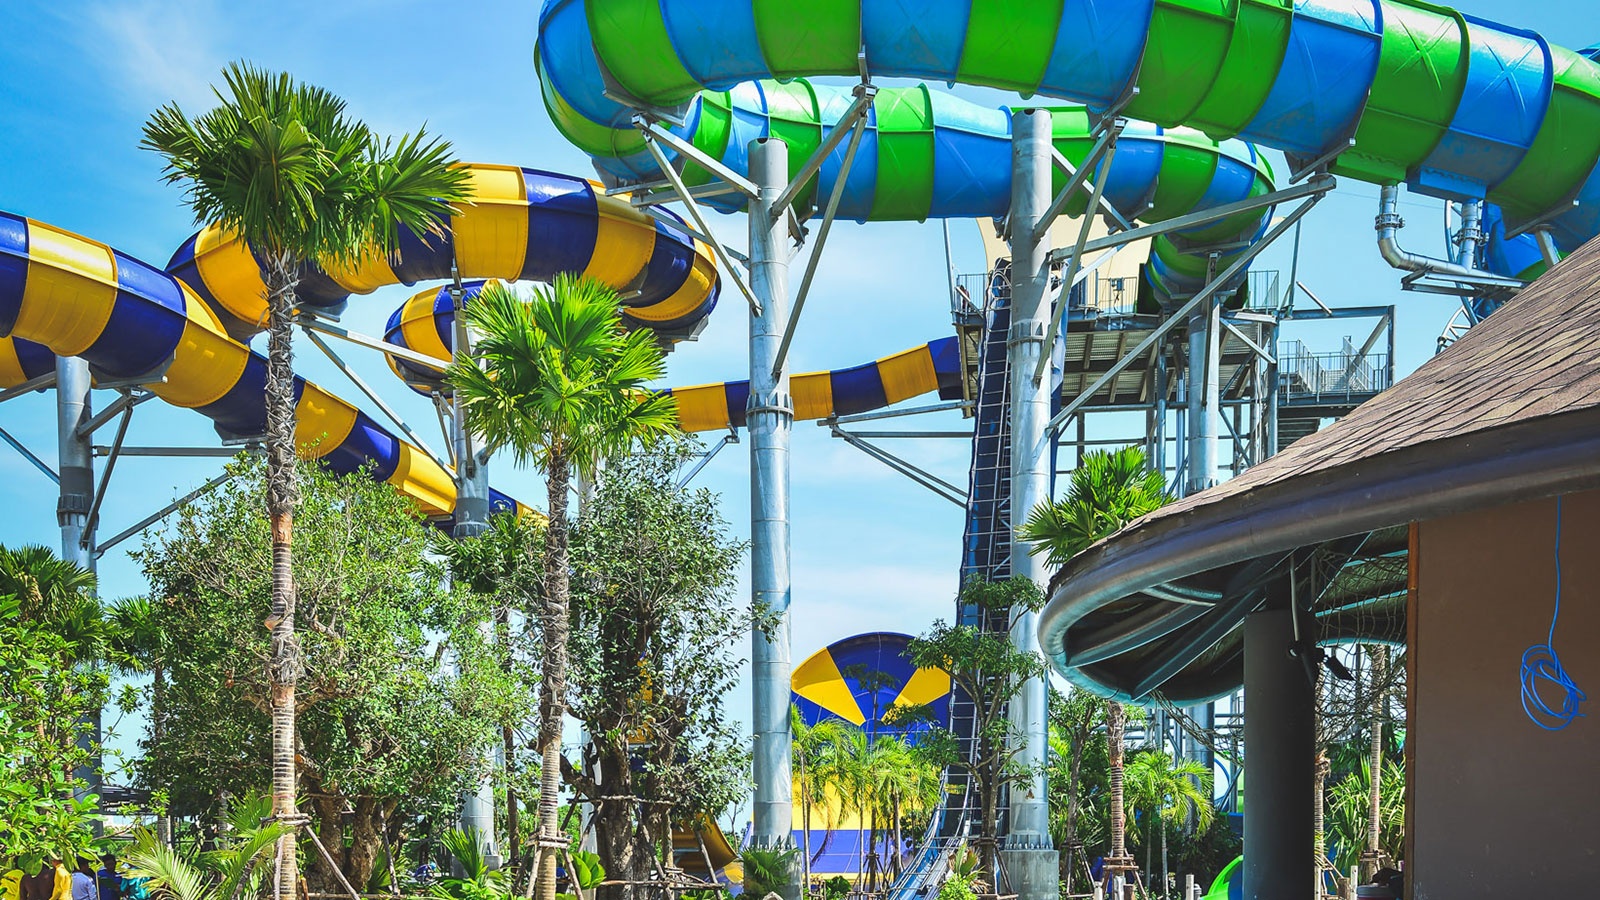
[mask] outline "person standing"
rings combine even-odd
[[[117,859],[114,854],[108,853],[102,857],[102,866],[96,874],[96,878],[99,900],[122,900],[122,879],[117,870]]]
[[[99,900],[94,865],[90,860],[80,859],[77,863],[77,867],[71,876],[70,900]]]

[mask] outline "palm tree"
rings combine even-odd
[[[13,549],[0,546],[0,597],[11,596],[17,601],[19,616],[24,620],[47,626],[73,646],[73,663],[98,661],[110,651],[110,631],[95,595],[96,579],[93,573],[73,562],[59,558],[48,547],[27,544]]]
[[[289,821],[295,817],[296,782],[294,728],[298,651],[294,630],[292,530],[297,491],[295,472],[295,403],[291,338],[299,273],[308,262],[328,267],[353,265],[375,253],[395,251],[402,228],[423,236],[443,234],[454,202],[466,199],[468,172],[454,165],[449,143],[418,132],[395,141],[375,135],[364,123],[347,115],[344,101],[324,89],[239,62],[226,66],[216,108],[192,119],[173,103],[158,109],[145,124],[141,146],[164,156],[164,181],[185,187],[185,199],[199,225],[213,222],[249,246],[263,264],[269,341],[266,382],[267,512],[271,522],[273,577],[270,617],[273,816]],[[281,841],[279,888],[292,890],[297,881],[293,828]]]
[[[1149,468],[1143,449],[1136,444],[1116,451],[1093,451],[1085,455],[1081,465],[1072,474],[1066,494],[1061,500],[1043,502],[1032,511],[1018,535],[1020,541],[1033,544],[1029,555],[1047,554],[1048,565],[1062,567],[1090,546],[1170,501],[1162,474]],[[1111,847],[1110,862],[1124,863],[1126,821],[1123,798],[1123,708],[1119,702],[1109,700],[1106,711],[1109,747]]]
[[[831,717],[822,719],[814,726],[807,725],[798,707],[792,704],[790,710],[792,756],[797,766],[796,784],[801,804],[803,838],[802,883],[809,885],[813,855],[811,845],[811,811],[814,804],[827,802],[826,758],[840,751],[846,739],[847,725],[843,720]]]
[[[546,474],[549,519],[544,550],[544,587],[541,609],[543,648],[539,745],[541,756],[539,900],[553,900],[555,893],[555,847],[563,842],[557,821],[562,723],[566,708],[566,677],[569,624],[568,495],[573,471],[591,480],[604,460],[673,431],[677,424],[675,403],[670,396],[648,390],[646,384],[664,375],[663,355],[649,331],[624,332],[618,311],[618,292],[593,279],[562,275],[527,300],[502,284],[490,284],[465,309],[466,322],[482,335],[471,358],[452,363],[446,374],[464,410],[467,429],[485,442],[487,452],[507,447],[519,465],[533,464]]]
[[[1145,827],[1146,869],[1151,869],[1150,858],[1154,845],[1151,829],[1159,830],[1162,856],[1162,894],[1166,895],[1167,873],[1167,826],[1185,821],[1192,813],[1200,830],[1208,827],[1215,813],[1210,800],[1210,773],[1203,764],[1194,760],[1175,760],[1163,750],[1151,750],[1137,754],[1127,769],[1127,783],[1136,808],[1144,807],[1150,814]]]
[[[290,826],[284,823],[263,821],[272,808],[272,799],[247,795],[230,808],[224,844],[211,852],[181,854],[148,830],[136,833],[133,848],[123,857],[133,875],[146,879],[145,886],[154,900],[234,900],[239,897],[259,897],[262,877],[258,866],[282,839]]]

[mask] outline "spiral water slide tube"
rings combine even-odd
[[[0,212],[0,387],[12,387],[53,370],[56,354],[87,359],[97,379],[142,384],[174,406],[192,408],[211,419],[224,435],[253,436],[265,431],[265,358],[243,344],[265,321],[264,289],[258,264],[247,247],[211,226],[180,246],[165,272],[89,239],[28,219]],[[676,332],[692,329],[715,305],[719,283],[708,249],[672,223],[643,215],[582,179],[516,167],[471,165],[473,203],[459,211],[444,234],[427,240],[405,232],[393,258],[374,256],[347,270],[326,273],[312,267],[303,272],[299,293],[303,308],[330,312],[342,309],[349,297],[387,284],[452,277],[452,263],[463,276],[547,280],[558,272],[582,272],[628,292],[624,316],[634,323]],[[297,376],[297,442],[303,454],[345,474],[368,466],[373,476],[391,484],[430,517],[447,519],[454,511],[456,491],[451,475],[424,452],[398,438],[354,406]],[[491,491],[492,509],[517,509],[513,499]]]
[[[1536,34],[1416,0],[810,0],[549,0],[541,16],[536,59],[547,107],[558,127],[612,179],[647,180],[660,176],[631,121],[636,107],[671,111],[678,134],[741,173],[750,139],[771,135],[791,143],[790,166],[797,169],[846,109],[849,95],[799,78],[828,75],[929,78],[1108,108],[1154,124],[1135,131],[1153,144],[1146,153],[1117,151],[1109,178],[1201,142],[1198,133],[1277,148],[1299,162],[1330,158],[1333,173],[1453,200],[1488,200],[1512,226],[1541,223],[1568,252],[1600,231],[1600,65]],[[861,153],[847,178],[840,213],[863,221],[1004,214],[1011,176],[1008,115],[921,86],[879,93]],[[1161,186],[1144,221],[1222,202],[1189,181],[1179,190]],[[1069,157],[1084,141],[1082,112],[1061,112],[1056,121],[1057,146]],[[1517,267],[1533,259],[1530,240],[1490,257]],[[820,172],[814,191],[829,192],[843,165],[837,151]],[[1169,266],[1182,249],[1213,237],[1189,235],[1156,255]],[[710,174],[689,162],[684,180],[703,184]],[[1122,209],[1138,212],[1137,197],[1113,194]],[[1253,154],[1223,144],[1222,156],[1254,159]],[[1534,263],[1512,274],[1538,274]]]
[[[947,337],[854,367],[792,375],[791,388],[797,419],[810,420],[870,411],[936,390],[942,399],[959,399],[962,395],[959,351],[955,337]],[[450,357],[455,307],[448,287],[420,291],[402,304],[389,319],[384,340],[444,362]],[[668,389],[676,399],[680,429],[691,433],[744,427],[749,388],[747,381],[728,382]],[[394,372],[415,390],[425,393],[443,389],[439,371],[391,354],[389,361]],[[476,281],[462,285],[467,300],[481,290],[484,282]]]

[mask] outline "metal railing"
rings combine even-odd
[[[1080,297],[1073,303],[1073,308],[1093,317],[1116,318],[1136,315],[1141,279],[1137,276],[1092,276],[1083,283]],[[996,286],[992,281],[993,270],[985,272],[956,275],[955,292],[951,299],[953,315],[960,316],[982,310]],[[1282,276],[1278,270],[1252,270],[1247,273],[1248,297],[1246,308],[1257,311],[1277,310],[1283,300]]]
[[[1299,340],[1284,341],[1280,346],[1278,361],[1282,400],[1287,403],[1311,404],[1344,401],[1357,402],[1388,388],[1393,382],[1392,362],[1387,354],[1375,353],[1359,356],[1349,338],[1345,338],[1342,350],[1330,353],[1313,353]]]

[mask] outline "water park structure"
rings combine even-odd
[[[1010,539],[1023,516],[1052,493],[1057,453],[1085,448],[1090,413],[1145,413],[1145,441],[1182,494],[1198,494],[1390,385],[1394,360],[1392,308],[1341,308],[1339,315],[1377,321],[1368,339],[1332,359],[1284,354],[1277,330],[1294,318],[1295,278],[1276,288],[1249,268],[1345,178],[1379,185],[1375,255],[1401,272],[1405,289],[1461,296],[1465,327],[1474,325],[1600,231],[1600,64],[1533,33],[1417,0],[1072,0],[1053,3],[869,0],[799,6],[774,0],[549,0],[540,14],[534,63],[545,106],[561,133],[593,158],[599,182],[514,166],[473,165],[474,205],[458,212],[442,244],[404,235],[396,258],[302,277],[302,330],[337,363],[331,338],[387,353],[396,374],[451,413],[436,373],[470,341],[457,313],[482,279],[544,280],[559,272],[585,272],[627,292],[626,319],[670,342],[688,339],[720,300],[750,311],[748,377],[675,390],[685,431],[746,430],[751,456],[752,600],[786,616],[776,633],[754,637],[754,844],[779,847],[793,841],[789,727],[789,442],[796,419],[820,419],[841,439],[961,505],[966,516],[960,575],[1049,577],[1043,562]],[[0,215],[0,399],[54,388],[60,431],[58,477],[63,548],[84,563],[160,518],[169,508],[102,542],[96,516],[134,408],[154,397],[207,415],[230,447],[260,440],[264,362],[246,343],[262,322],[261,279],[250,250],[210,227],[182,244],[164,269],[32,219]],[[788,360],[830,229],[838,221],[994,220],[996,266],[951,292],[958,332],[850,369],[791,375]],[[1249,639],[1205,673],[1185,668],[1237,629],[1211,588],[1156,583],[1140,588],[1158,602],[1113,617],[1063,653],[1060,642],[1078,617],[984,622],[977,609],[957,609],[958,620],[1009,632],[1018,648],[1045,648],[1062,676],[1084,689],[1139,701],[1157,692],[1205,717],[1209,702],[1242,686],[1273,720],[1297,699],[1251,678]],[[446,453],[435,452],[358,377],[355,382],[391,425],[307,381],[299,385],[297,441],[339,472],[366,466],[460,535],[518,502],[488,487],[488,465],[457,425]],[[884,408],[933,393],[974,416],[969,484],[957,486],[897,459],[851,425],[918,410]],[[1010,795],[1003,814],[1008,891],[1031,900],[1055,895],[1055,856],[1041,784]],[[948,802],[895,895],[925,893],[970,825],[973,801],[961,771],[950,772]],[[1305,886],[1303,848],[1259,828],[1246,832],[1245,896],[1284,896]],[[1454,255],[1430,259],[1402,248],[1401,188],[1455,207]],[[444,281],[407,301],[380,338],[353,333],[334,318],[350,294],[413,281]],[[1024,766],[1044,762],[1046,681],[1028,683],[1011,709]],[[1274,772],[1273,731],[1253,743],[1252,802],[1268,812],[1304,789]],[[1028,98],[1017,108],[986,108],[938,88],[879,86],[896,77],[998,89]],[[1154,659],[1135,685],[1110,675],[1116,660],[1183,634],[1183,651]],[[724,247],[708,226],[711,211],[748,217],[747,250]],[[92,436],[114,421],[118,432],[96,479]],[[808,239],[814,248],[791,299],[791,259]],[[970,743],[969,715],[953,697],[949,722]],[[119,392],[102,410],[91,409],[91,388]],[[1275,172],[1262,150],[1283,152],[1289,171]]]

